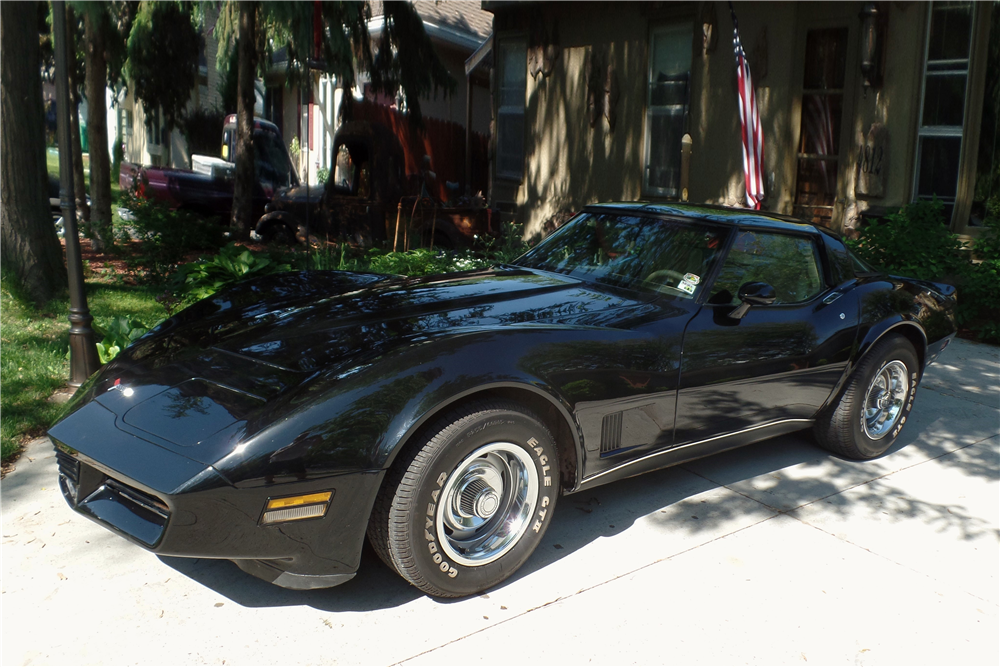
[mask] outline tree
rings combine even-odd
[[[239,3],[239,24],[237,36],[238,66],[237,101],[237,134],[235,150],[235,167],[234,194],[230,224],[236,236],[241,237],[248,236],[254,221],[252,217],[252,204],[254,177],[253,116],[255,99],[254,90],[254,77],[257,66],[257,39],[256,32],[258,3],[242,0]]]
[[[83,59],[77,49],[80,35],[80,24],[73,9],[67,6],[67,32],[66,39],[67,51],[70,62],[67,67],[70,95],[70,111],[71,143],[75,199],[77,220],[89,225],[90,209],[87,199],[87,187],[84,174],[79,116],[79,107],[81,99],[81,82],[85,80],[85,72],[83,68]]]
[[[44,127],[36,3],[0,3],[0,135],[4,149],[0,152],[0,256],[4,269],[16,275],[28,295],[39,305],[64,291],[67,279],[60,246],[51,218],[47,196]]]
[[[91,3],[83,10],[85,29],[85,52],[86,70],[85,93],[88,103],[88,121],[87,126],[90,162],[90,179],[91,207],[90,229],[93,234],[92,243],[97,251],[113,246],[110,179],[110,158],[108,154],[107,114],[105,99],[108,79],[106,43],[109,29],[105,3]]]
[[[455,83],[435,53],[418,14],[410,2],[382,2],[385,24],[377,50],[373,51],[368,26],[372,14],[369,2],[241,2],[237,13],[234,1],[224,4],[216,29],[219,38],[218,67],[223,70],[234,55],[233,42],[241,43],[244,15],[253,17],[252,27],[248,23],[245,44],[235,49],[239,64],[240,108],[244,110],[248,122],[238,113],[237,145],[252,146],[252,115],[253,95],[245,81],[252,83],[253,71],[269,62],[271,50],[280,46],[287,46],[289,81],[299,79],[303,85],[312,85],[305,73],[307,61],[312,69],[337,76],[346,92],[355,84],[355,72],[368,72],[375,92],[401,96],[413,123],[419,125],[421,120],[420,96],[441,89],[449,93],[455,89]],[[244,236],[253,225],[249,212],[249,194],[253,185],[253,151],[237,151],[232,226]]]
[[[136,3],[123,0],[111,0],[98,2],[73,2],[73,7],[84,19],[85,96],[88,102],[88,116],[87,127],[90,158],[91,231],[94,248],[99,250],[113,245],[111,207],[111,168],[108,150],[108,131],[106,93],[109,84],[116,85],[122,78],[126,40],[131,30]]]
[[[127,39],[125,72],[134,93],[148,111],[159,109],[166,127],[169,131],[178,126],[197,80],[200,35],[193,22],[190,7],[174,2],[142,2]],[[146,113],[146,124],[152,123],[153,113]]]

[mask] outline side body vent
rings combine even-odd
[[[621,411],[604,416],[602,424],[602,434],[600,451],[601,455],[616,451],[621,448],[622,432],[622,413]]]

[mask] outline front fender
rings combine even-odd
[[[245,442],[216,466],[236,484],[258,485],[270,480],[325,476],[354,471],[388,469],[401,450],[422,427],[449,407],[480,392],[502,389],[527,392],[553,406],[572,433],[578,461],[583,461],[582,441],[574,420],[572,403],[540,373],[523,360],[543,356],[549,346],[594,336],[592,330],[575,331],[551,327],[526,327],[499,331],[449,332],[417,341],[401,342],[400,346],[375,358],[359,358],[305,384],[269,411],[272,423]]]

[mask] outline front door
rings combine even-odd
[[[796,180],[793,214],[806,220],[829,227],[840,227],[843,222],[846,180],[848,166],[846,157],[849,135],[847,123],[851,117],[851,85],[853,80],[849,44],[850,30],[845,24],[806,28],[801,75],[797,82],[801,87],[796,160]]]

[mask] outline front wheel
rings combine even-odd
[[[874,345],[855,370],[837,401],[816,421],[815,434],[822,447],[849,458],[864,460],[880,456],[892,445],[906,422],[912,407],[920,374],[918,360],[912,345],[903,337],[891,334]]]
[[[543,422],[523,406],[504,401],[474,403],[443,418],[430,428],[423,440],[395,463],[377,499],[368,530],[369,539],[382,560],[422,591],[438,597],[461,597],[482,591],[508,578],[527,560],[542,538],[552,516],[559,491],[558,462],[554,440]]]

